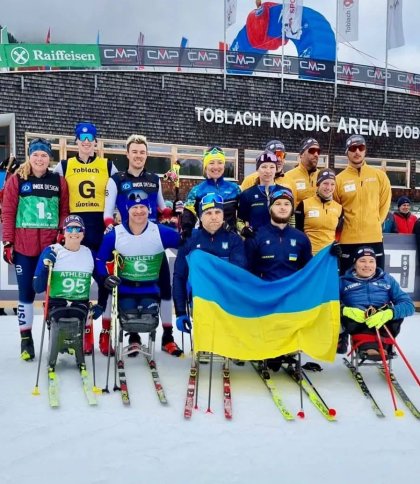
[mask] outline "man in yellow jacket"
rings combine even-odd
[[[366,141],[362,135],[351,135],[346,142],[346,154],[348,158],[348,166],[336,178],[336,190],[334,194],[334,199],[343,206],[344,220],[343,228],[340,240],[342,251],[340,270],[341,274],[351,267],[357,251],[361,246],[369,246],[374,249],[378,266],[384,269],[384,252],[382,230],[382,225],[389,211],[391,200],[391,185],[386,173],[380,169],[368,166],[365,160],[366,154]]]

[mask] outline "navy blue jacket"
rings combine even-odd
[[[194,250],[199,249],[228,261],[240,267],[246,268],[246,262],[244,245],[241,237],[235,233],[227,230],[223,226],[213,236],[202,227],[193,231],[191,237],[179,248],[174,267],[173,284],[173,298],[175,310],[177,316],[185,315],[188,297],[188,293],[187,282],[189,273],[187,259],[188,254]]]
[[[259,228],[254,238],[250,238],[245,241],[245,247],[249,270],[262,279],[271,281],[281,279],[294,273],[305,266],[312,257],[311,243],[306,235],[298,230],[287,225],[283,230],[271,223]]]
[[[242,192],[239,198],[238,219],[248,223],[253,229],[257,229],[262,226],[270,223],[269,200],[269,195],[266,194],[266,187],[261,185],[255,185]],[[276,185],[268,187],[269,194],[276,189]]]
[[[377,267],[375,275],[369,279],[359,278],[355,276],[353,267],[340,278],[340,297],[341,303],[345,306],[358,308],[364,310],[371,306],[379,308],[387,304],[393,304],[394,319],[400,319],[414,314],[415,309],[410,297],[402,290],[397,282],[392,276],[381,269]]]

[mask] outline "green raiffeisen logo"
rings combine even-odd
[[[100,57],[98,45],[64,44],[9,44],[4,46],[6,54],[7,62],[9,67],[34,67],[38,66],[61,67],[100,67]]]

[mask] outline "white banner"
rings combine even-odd
[[[283,18],[283,22],[285,37],[293,39],[300,39],[302,32],[302,22],[303,4],[303,0],[284,0],[282,14]]]
[[[336,42],[358,41],[359,8],[359,0],[337,0],[338,17],[337,36]]]
[[[388,22],[387,30],[388,36],[388,48],[390,49],[400,47],[404,45],[405,43],[403,28],[402,15],[402,0],[388,0],[388,16],[387,14]]]
[[[225,13],[226,19],[226,26],[227,28],[232,25],[236,22],[237,2],[237,0],[226,0],[226,9]]]

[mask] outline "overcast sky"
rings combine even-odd
[[[70,0],[0,0],[0,24],[5,25],[20,41],[31,42],[45,42],[47,31],[51,27],[51,43],[95,43],[99,29],[100,34],[100,43],[136,45],[140,30],[145,36],[145,45],[179,46],[182,36],[189,38],[189,47],[217,48],[219,41],[223,40],[223,0]],[[340,43],[339,60],[379,66],[383,66],[385,57],[385,29],[387,0],[360,0],[360,9],[359,40],[351,44],[363,54]],[[389,51],[389,63],[391,67],[411,72],[420,73],[420,0],[403,0],[403,21],[406,44],[402,47]],[[237,22],[227,30],[227,40],[229,44],[245,24],[247,16],[255,7],[255,0],[238,0]],[[304,0],[304,5],[323,13],[335,31],[335,20],[336,0]],[[296,55],[296,50],[290,41],[285,50],[285,54]]]

